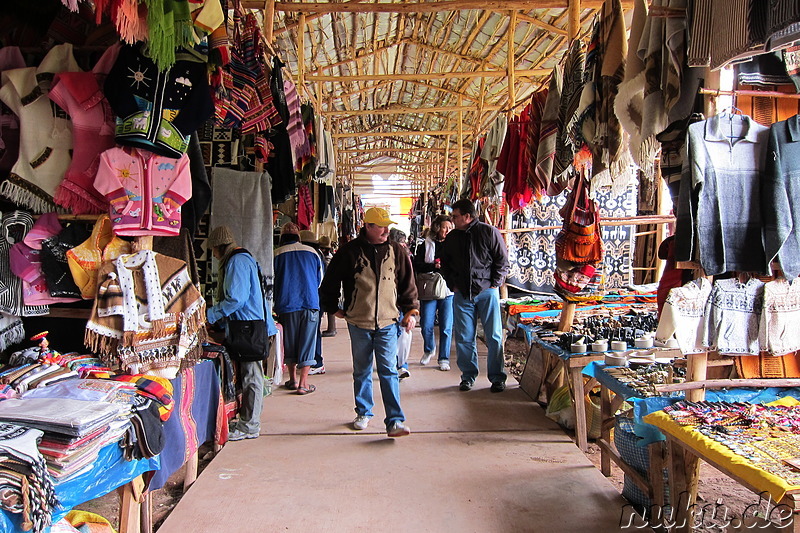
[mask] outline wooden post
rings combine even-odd
[[[300,13],[297,31],[297,40],[298,72],[298,84],[300,87],[304,87],[305,81],[305,59],[304,38],[306,27],[306,17],[305,13]]]
[[[183,487],[183,492],[185,493],[197,479],[197,474],[199,461],[198,452],[196,449],[186,462],[185,465]]]
[[[459,109],[458,114],[458,158],[457,165],[458,163],[459,186],[458,190],[459,196],[463,188],[464,175],[463,162],[464,159],[463,154],[463,111]],[[460,109],[463,104],[461,95],[458,98],[458,105]]]
[[[571,331],[574,320],[575,313],[576,309],[576,303],[572,302],[565,302],[560,315],[559,325],[558,327],[559,331],[567,332]]]
[[[516,102],[515,71],[515,32],[517,21],[517,12],[513,10],[509,12],[509,27],[507,33],[508,38],[507,47],[507,76],[508,96],[509,104],[507,112],[507,116],[509,123],[513,119]],[[505,202],[504,230],[511,230],[511,205],[501,196],[501,205]],[[508,286],[504,283],[500,288],[499,297],[505,300],[508,296]],[[511,239],[511,234],[507,232],[504,235],[505,244],[508,249]]]
[[[149,490],[144,496],[144,500],[140,505],[140,513],[141,533],[153,533],[152,508],[152,494]]]
[[[116,489],[120,492],[120,502],[119,533],[139,533],[141,529],[140,514],[141,513],[134,487],[136,479]]]
[[[274,14],[275,14],[275,0],[266,0],[265,4],[264,13],[264,34],[266,42],[271,45],[273,44]]]
[[[570,42],[576,38],[577,38],[580,32],[580,24],[581,0],[569,0],[568,9],[568,37]]]

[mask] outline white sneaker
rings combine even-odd
[[[391,424],[387,429],[387,433],[388,437],[396,438],[409,435],[411,433],[409,428],[405,426],[403,422],[398,421]]]
[[[365,430],[368,426],[370,418],[364,415],[360,415],[355,418],[353,424],[354,430]]]
[[[404,368],[400,368],[399,370],[398,368],[398,376],[400,380],[403,380],[410,377],[410,373],[408,369]]]
[[[439,370],[442,371],[450,371],[451,368],[449,362],[450,361],[444,360],[439,363]]]
[[[420,360],[420,364],[424,366],[428,364],[433,356],[433,352],[429,353],[424,353],[424,354]]]
[[[309,375],[314,375],[325,374],[326,372],[324,365],[323,366],[317,367],[312,367],[309,372]]]

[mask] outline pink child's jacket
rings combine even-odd
[[[110,216],[115,234],[126,236],[158,235],[163,236],[178,235],[181,227],[181,205],[191,198],[191,178],[188,155],[184,154],[178,159],[161,156],[145,150],[131,147],[115,147],[103,152],[94,184],[95,189],[106,197],[110,204]]]

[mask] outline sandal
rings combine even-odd
[[[297,394],[302,395],[313,393],[316,389],[315,385],[311,384],[306,387],[297,387]]]
[[[289,390],[297,390],[298,387],[297,386],[295,381],[290,380],[286,382],[285,381],[284,387]]]

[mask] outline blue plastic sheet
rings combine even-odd
[[[595,361],[584,367],[582,374],[595,378],[601,383],[614,392],[623,396],[633,407],[634,433],[643,439],[638,445],[645,446],[653,442],[665,440],[664,435],[655,427],[642,421],[643,417],[650,413],[659,411],[672,404],[685,398],[685,394],[681,392],[666,396],[642,398],[636,396],[636,391],[626,386],[603,371],[605,365],[601,362]],[[800,388],[784,388],[772,387],[770,388],[749,388],[717,389],[707,390],[704,397],[708,401],[746,402],[753,403],[767,403],[788,396],[800,399]]]
[[[125,484],[146,472],[159,469],[160,465],[158,456],[148,459],[126,461],[118,442],[114,442],[102,448],[97,459],[93,464],[92,470],[65,482],[56,484],[55,489],[57,497],[60,503],[53,511],[53,524],[61,519],[74,507],[85,502],[104,495]],[[0,531],[9,533],[21,531],[21,515],[7,512],[0,510]]]

